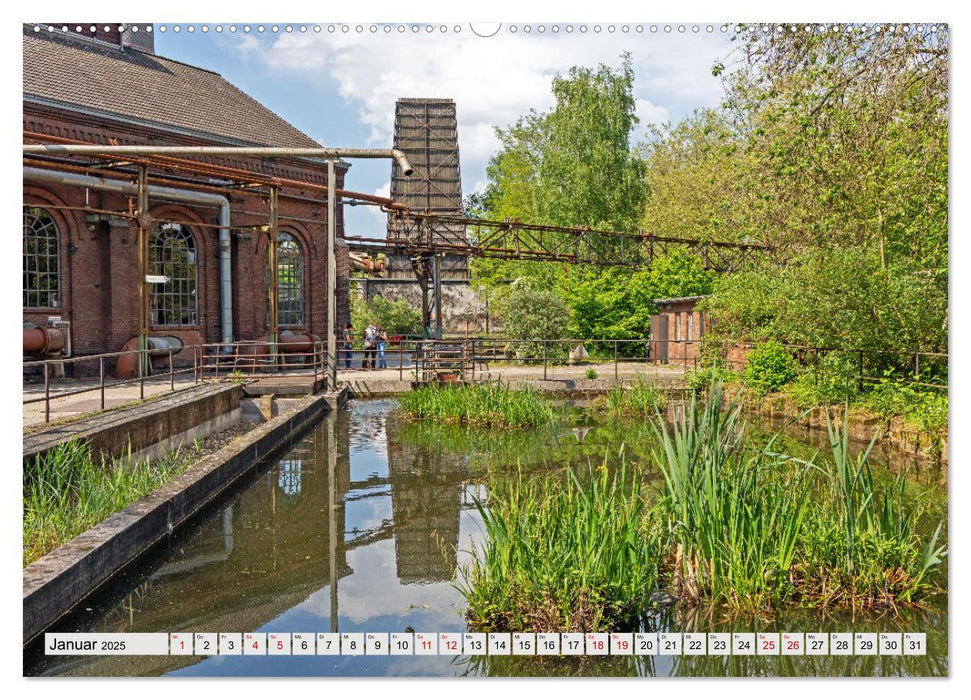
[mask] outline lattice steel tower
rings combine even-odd
[[[464,216],[455,102],[450,99],[416,98],[400,98],[396,104],[394,139],[394,147],[407,155],[416,172],[412,177],[404,177],[393,160],[390,195],[393,200],[405,204],[411,211]],[[444,243],[466,244],[466,233],[464,224],[429,223],[424,221],[419,225],[432,227],[427,233],[435,240]],[[468,257],[447,255],[439,263],[442,279],[468,279]],[[411,277],[420,267],[402,256],[391,256],[388,272],[390,277]],[[393,230],[388,230],[389,239],[401,234]]]

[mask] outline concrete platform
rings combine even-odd
[[[564,366],[548,366],[544,374],[543,366],[493,364],[488,371],[475,373],[475,382],[507,382],[514,388],[529,387],[544,393],[559,394],[583,394],[602,393],[617,385],[629,385],[639,381],[648,381],[664,389],[675,390],[687,388],[684,376],[685,368],[673,365],[658,365],[629,362],[619,362],[616,367],[611,363]],[[402,372],[396,369],[368,370],[352,369],[338,371],[338,386],[347,388],[356,397],[387,396],[404,393],[417,386],[413,372],[406,370]],[[591,368],[597,374],[596,378],[590,380],[585,376]]]

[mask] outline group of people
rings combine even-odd
[[[361,369],[383,369],[387,368],[385,353],[388,338],[386,333],[380,324],[375,325],[369,322],[364,332],[363,339],[363,356]],[[343,340],[345,355],[345,368],[350,370],[353,353],[354,337],[352,324],[347,323],[344,330]]]

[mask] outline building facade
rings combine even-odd
[[[149,274],[164,275],[169,281],[152,285],[148,334],[179,337],[186,346],[222,342],[228,313],[234,340],[256,340],[268,332],[268,179],[278,181],[278,327],[327,337],[327,247],[326,162],[300,158],[207,157],[203,165],[153,159],[149,168],[150,195]],[[24,25],[23,127],[25,143],[69,143],[122,145],[253,146],[320,148],[318,143],[213,72],[156,55],[149,33],[101,31],[95,36],[33,30],[33,25]],[[138,332],[137,198],[118,187],[134,182],[138,163],[78,157],[24,156],[23,322],[46,326],[54,318],[66,323],[71,354],[82,355],[117,351]],[[220,253],[220,207],[166,195],[160,190],[216,193],[229,200],[231,254],[228,271]],[[337,202],[337,321],[341,326],[348,319],[348,260],[343,238],[342,206]],[[62,174],[100,178],[105,184],[79,186],[57,181]],[[224,305],[222,286],[225,274],[231,278],[231,299]],[[342,189],[349,165],[337,163],[337,186]]]
[[[710,322],[706,315],[696,309],[696,304],[707,296],[693,296],[678,298],[657,299],[651,300],[658,308],[658,313],[651,317],[651,357],[657,362],[680,363],[693,363],[701,356],[702,340]]]

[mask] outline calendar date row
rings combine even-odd
[[[468,633],[452,632],[428,633],[330,632],[283,633],[271,632],[233,633],[180,632],[173,633],[46,633],[44,649],[47,655],[147,655],[230,656],[314,655],[321,656],[469,655],[576,656],[619,655],[681,656],[701,655],[739,656],[922,655],[926,653],[926,633],[904,632],[757,632],[708,633],[700,632],[617,633]]]

